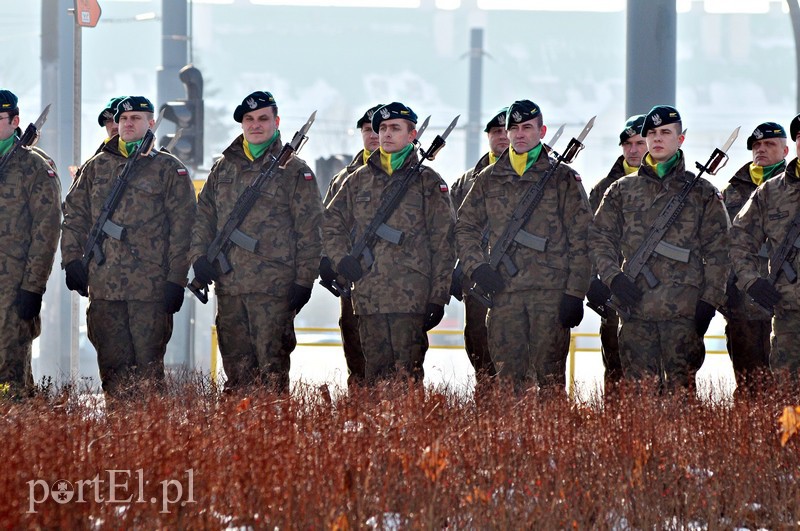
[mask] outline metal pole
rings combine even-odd
[[[81,160],[81,118],[82,96],[82,27],[75,23],[74,30],[73,69],[74,75],[73,104],[73,144],[72,159],[75,165],[79,165]],[[80,326],[80,296],[76,291],[68,292],[70,309],[70,365],[70,379],[77,379],[79,374],[79,348]],[[74,17],[78,15],[73,12]]]
[[[470,59],[468,93],[468,120],[466,130],[466,158],[465,167],[469,168],[475,165],[480,155],[481,111],[482,89],[483,32],[482,28],[472,28],[470,34],[470,46],[469,55]]]
[[[787,0],[793,31],[795,46],[796,83],[796,110],[800,110],[800,7],[797,0]]]
[[[675,105],[676,93],[676,43],[677,23],[676,0],[627,0],[626,73],[626,116],[648,112],[654,105],[661,104]]]
[[[181,69],[186,65],[188,60],[187,11],[187,0],[162,0],[162,64],[157,71],[157,102],[156,107],[167,101],[183,98],[185,90],[178,76]],[[166,130],[159,131],[159,135],[172,132]]]

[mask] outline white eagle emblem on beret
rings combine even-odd
[[[381,118],[382,117],[383,119],[387,119],[389,118],[391,114],[389,110],[386,108],[384,107],[380,109]]]
[[[504,126],[506,121],[505,118],[505,114],[501,114],[497,116],[497,121],[500,126]]]
[[[756,139],[761,139],[764,137],[764,133],[758,128],[756,128],[753,132],[753,137]]]
[[[662,119],[659,114],[654,114],[651,118],[653,125],[657,127],[661,125],[662,121]]]
[[[512,113],[512,119],[516,122],[520,122],[522,118],[522,116],[520,112],[518,111],[514,111],[514,113]]]
[[[257,102],[251,97],[246,100],[246,103],[250,109],[255,109],[257,106]]]
[[[371,121],[375,111],[373,110],[369,110],[366,115],[367,119]]]
[[[124,111],[131,111],[133,110],[133,106],[132,105],[129,101],[126,101],[122,103],[122,107]]]
[[[629,127],[625,130],[625,134],[631,137],[636,135],[637,134],[633,127]]]

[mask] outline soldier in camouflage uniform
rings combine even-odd
[[[771,317],[735,286],[736,275],[732,272],[727,286],[726,317],[726,329],[727,347],[733,366],[737,384],[736,396],[745,391],[754,391],[759,379],[769,371]],[[729,218],[734,219],[756,188],[765,181],[783,172],[786,167],[785,158],[789,151],[786,130],[779,124],[772,122],[764,122],[757,127],[747,140],[747,149],[752,151],[752,163],[746,163],[731,178],[727,186],[722,192]],[[768,276],[767,266],[768,258],[767,247],[763,246],[759,253],[759,274],[764,277]]]
[[[126,97],[124,96],[112,97],[98,116],[98,122],[101,127],[106,128],[107,136],[94,154],[99,153],[108,142],[115,136],[119,134],[119,127],[114,118],[119,104]]]
[[[464,338],[465,348],[476,375],[476,382],[479,386],[485,378],[496,376],[496,371],[489,352],[486,323],[487,307],[472,297],[467,296],[465,292],[470,286],[464,286],[460,278],[453,278],[456,283],[452,288],[451,293],[461,293],[465,306],[465,319]],[[456,180],[451,187],[451,197],[454,207],[459,208],[478,174],[490,165],[495,163],[500,155],[508,148],[509,142],[505,127],[505,117],[508,107],[504,107],[494,115],[486,125],[484,131],[487,135],[489,144],[489,151],[481,157],[476,165]]]
[[[513,102],[507,111],[506,120],[510,146],[495,163],[479,173],[460,207],[455,231],[458,253],[465,273],[484,291],[492,295],[493,306],[489,309],[487,319],[489,350],[499,378],[512,383],[517,393],[537,384],[549,394],[563,395],[570,334],[569,329],[579,324],[583,316],[583,298],[589,286],[590,267],[586,245],[587,229],[592,217],[587,197],[579,175],[562,163],[544,189],[544,196],[522,229],[531,237],[539,241],[541,250],[518,244],[510,250],[510,256],[519,271],[512,277],[504,266],[494,270],[489,263],[482,235],[487,224],[489,248],[497,242],[511,220],[511,216],[525,192],[547,173],[552,163],[541,141],[546,132],[540,107],[528,100]]]
[[[259,198],[238,229],[259,242],[254,253],[233,244],[226,256],[233,269],[224,276],[207,258],[208,247],[224,225],[243,191],[282,149],[278,111],[274,97],[267,91],[256,91],[247,96],[234,111],[233,119],[242,125],[242,133],[225,150],[222,156],[214,165],[198,198],[198,214],[192,237],[191,255],[196,278],[205,285],[215,281],[217,300],[216,323],[223,366],[227,377],[226,389],[231,390],[259,383],[271,391],[285,393],[289,391],[290,349],[286,345],[287,323],[291,326],[293,317],[310,299],[313,283],[317,276],[321,253],[320,225],[322,205],[314,174],[304,161],[294,156],[262,189]]]
[[[364,383],[365,373],[365,361],[358,330],[358,317],[355,313],[351,297],[340,296],[341,314],[339,321],[341,333],[343,349],[348,370],[348,387]],[[357,169],[365,165],[371,154],[379,148],[379,134],[372,129],[371,120],[375,111],[384,104],[379,104],[369,108],[356,124],[361,133],[363,144],[363,149],[359,151],[348,165],[332,178],[323,201],[324,206],[329,205],[332,199],[341,187],[344,180]],[[335,279],[341,285],[347,282],[344,278],[337,275],[329,258],[326,256],[321,259],[320,270],[320,276],[323,282],[331,282]]]
[[[89,297],[87,313],[88,336],[97,351],[103,389],[109,397],[123,397],[128,394],[126,382],[152,382],[161,387],[164,377],[164,357],[172,329],[173,315],[182,306],[189,265],[188,252],[195,213],[195,193],[187,168],[176,158],[153,147],[134,161],[127,185],[118,206],[109,219],[124,229],[121,240],[108,235],[102,243],[103,262],[98,264],[95,256],[89,263],[87,272],[81,261],[88,237],[116,180],[147,132],[154,124],[152,102],[141,96],[130,96],[120,102],[115,117],[120,133],[111,139],[102,150],[85,164],[65,199],[63,233],[61,248],[67,287]]]
[[[352,292],[354,309],[359,318],[359,332],[365,357],[367,385],[391,377],[398,372],[422,382],[424,350],[427,346],[425,333],[441,321],[449,296],[450,279],[455,260],[453,247],[452,230],[455,216],[449,198],[447,185],[435,171],[423,166],[417,178],[413,179],[399,204],[384,223],[404,234],[400,245],[379,238],[371,250],[375,261],[366,271],[356,256],[349,254],[353,242],[361,238],[367,225],[373,220],[385,194],[418,160],[415,144],[417,115],[402,103],[394,102],[378,109],[372,116],[372,129],[379,133],[380,148],[368,158],[367,164],[350,174],[330,203],[325,213],[323,228],[327,254],[337,266],[336,270],[354,285]]]
[[[768,279],[763,267],[762,248],[765,242],[771,254],[782,245],[791,224],[800,213],[800,174],[797,157],[787,164],[785,171],[763,182],[753,193],[734,219],[731,234],[732,243],[730,253],[737,278],[737,286],[766,310],[760,310],[766,315],[774,311],[769,363],[773,373],[780,381],[789,378],[796,382],[800,363],[800,355],[797,348],[800,338],[800,283],[789,281],[784,271],[779,272],[774,287]],[[800,114],[791,121],[790,136],[795,142],[798,155],[800,155],[800,143],[797,138],[800,127]],[[796,272],[800,267],[798,254],[789,254],[791,261],[787,264]],[[770,264],[770,270],[775,266]]]
[[[695,375],[705,356],[703,337],[716,310],[724,301],[726,280],[729,270],[727,233],[729,222],[719,192],[703,178],[693,187],[677,219],[668,229],[662,243],[671,244],[669,256],[653,253],[647,264],[660,283],[654,288],[649,287],[642,275],[633,280],[621,272],[620,255],[625,264],[642,244],[655,219],[666,205],[694,175],[686,171],[684,157],[680,147],[684,139],[679,112],[671,106],[656,106],[646,116],[641,134],[647,141],[648,151],[638,171],[615,182],[606,191],[589,232],[589,243],[592,259],[601,279],[621,305],[631,312],[629,319],[622,319],[619,335],[620,354],[626,379],[638,380],[651,377],[670,390],[694,386]]]
[[[58,243],[60,219],[60,182],[53,168],[36,152],[20,146],[7,162],[0,176],[0,242],[0,246],[3,250],[0,270],[0,385],[9,385],[3,392],[11,396],[25,396],[33,390],[33,378],[31,370],[32,342],[41,332],[40,314],[42,298],[53,263]],[[16,131],[20,121],[17,96],[7,90],[0,90],[0,156],[7,157],[17,139]]]
[[[597,183],[590,192],[589,197],[592,212],[596,212],[608,187],[622,177],[637,171],[647,150],[645,140],[639,133],[644,121],[644,115],[635,115],[627,119],[624,129],[620,134],[620,144],[623,154],[618,157],[607,176]],[[611,308],[605,307],[606,316],[602,318],[600,330],[602,359],[605,370],[604,377],[606,392],[623,378],[622,365],[619,354],[618,332],[619,318]],[[589,302],[600,307],[604,306],[610,295],[610,289],[595,275],[592,280],[587,296]]]

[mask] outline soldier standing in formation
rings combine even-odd
[[[754,391],[759,379],[768,373],[769,363],[771,323],[770,315],[763,311],[748,297],[736,287],[736,274],[732,272],[727,286],[726,317],[726,327],[727,349],[733,365],[737,386],[735,394]],[[722,192],[729,219],[734,219],[757,187],[774,176],[780,175],[786,168],[785,158],[789,151],[786,130],[778,123],[766,122],[759,125],[747,139],[747,149],[752,151],[752,163],[746,163],[731,178],[728,184]],[[768,276],[768,261],[767,246],[758,251],[758,271],[760,276]]]
[[[470,286],[464,286],[460,279],[455,279],[458,284],[453,287],[453,291],[462,293],[465,306],[465,319],[464,338],[465,348],[476,375],[476,384],[480,385],[486,378],[496,376],[496,371],[489,352],[486,323],[487,307],[475,299],[469,296],[465,290]],[[501,154],[505,152],[509,145],[509,141],[505,126],[506,106],[497,112],[486,125],[484,131],[487,135],[489,146],[489,151],[481,157],[475,166],[458,178],[451,188],[451,197],[454,207],[458,209],[472,186],[478,174],[490,165],[495,163]],[[489,243],[484,240],[484,250]]]
[[[355,313],[351,297],[340,295],[341,315],[339,321],[343,349],[348,371],[348,387],[365,382],[365,364],[364,355],[358,331],[358,317]],[[379,148],[379,134],[373,130],[371,122],[374,112],[384,104],[379,104],[368,109],[365,113],[357,122],[356,126],[361,134],[363,147],[348,165],[332,178],[328,190],[322,202],[326,208],[340,188],[344,180],[357,169],[365,165],[371,154]],[[337,275],[329,258],[325,255],[320,262],[320,276],[323,282],[329,283],[338,279],[342,283],[348,282]]]
[[[187,259],[191,230],[195,215],[195,194],[187,169],[178,159],[151,146],[143,146],[143,154],[133,162],[133,169],[119,205],[109,218],[123,229],[121,238],[107,237],[101,246],[105,261],[90,260],[87,270],[82,263],[84,248],[92,228],[118,176],[154,123],[152,102],[141,96],[129,96],[120,102],[114,118],[119,125],[119,134],[106,143],[102,150],[85,164],[65,199],[61,250],[68,288],[90,297],[87,315],[88,336],[97,351],[103,390],[112,397],[125,394],[124,384],[131,378],[137,381],[149,380],[159,385],[163,382],[166,346],[172,332],[172,316],[182,305],[189,263]]]
[[[31,368],[32,342],[41,332],[40,314],[42,299],[58,245],[60,218],[60,182],[54,170],[46,160],[35,151],[21,146],[11,154],[20,122],[17,96],[4,88],[0,93],[0,156],[9,158],[0,174],[0,246],[3,250],[0,271],[0,298],[3,310],[0,316],[0,384],[9,386],[3,392],[8,396],[23,397],[33,391],[33,378]]]
[[[630,319],[623,318],[619,333],[619,347],[625,377],[636,380],[651,377],[670,389],[691,387],[705,356],[703,337],[717,308],[724,302],[726,281],[729,270],[727,233],[729,222],[719,193],[706,179],[701,179],[692,189],[678,218],[670,227],[663,240],[677,251],[671,258],[653,253],[647,265],[660,283],[651,289],[642,277],[631,279],[621,270],[620,255],[624,266],[643,242],[652,224],[663,208],[695,176],[686,170],[683,153],[680,149],[683,139],[681,117],[674,107],[657,105],[646,115],[641,132],[647,143],[648,151],[638,171],[613,183],[606,192],[589,231],[589,240],[592,259],[601,279],[620,303],[630,311]]]
[[[789,161],[784,171],[765,181],[758,187],[733,220],[731,235],[732,243],[730,253],[737,279],[737,286],[744,291],[763,308],[762,313],[766,319],[767,312],[774,313],[769,363],[774,375],[781,381],[800,370],[800,358],[797,347],[800,336],[800,283],[793,282],[786,274],[787,269],[777,272],[778,265],[769,263],[770,275],[777,275],[777,280],[773,283],[767,278],[761,249],[765,243],[772,254],[783,244],[795,245],[795,241],[785,242],[791,224],[800,222],[797,215],[800,210],[800,171],[798,167],[798,158]],[[800,129],[800,114],[792,120],[790,127],[790,138],[795,142],[797,151],[800,156],[800,144],[797,140]],[[788,271],[798,271],[797,253],[789,253],[791,261],[788,265]]]
[[[646,141],[640,134],[644,119],[644,115],[637,115],[629,117],[620,136],[620,144],[623,153],[617,159],[606,177],[597,183],[590,192],[589,197],[592,213],[596,212],[608,187],[622,177],[637,171],[647,150]],[[600,330],[601,346],[601,354],[604,367],[604,380],[606,392],[614,385],[621,381],[623,376],[622,364],[620,359],[618,337],[619,317],[611,308],[605,307],[606,315],[602,318]],[[600,307],[604,306],[610,295],[610,289],[595,275],[592,279],[587,296],[588,301]]]
[[[115,136],[119,134],[119,125],[115,120],[115,116],[119,103],[126,97],[122,96],[121,96],[111,98],[99,115],[98,120],[100,127],[104,127],[107,133],[107,137],[98,148],[95,154],[99,153],[108,142]]]
[[[233,244],[226,256],[233,269],[224,275],[207,258],[208,247],[223,227],[243,191],[282,149],[278,110],[275,100],[268,91],[256,91],[247,96],[235,110],[232,118],[242,126],[242,133],[225,150],[221,158],[215,163],[199,196],[197,221],[193,231],[190,255],[197,280],[204,284],[216,283],[217,307],[216,324],[223,367],[227,376],[226,389],[236,389],[259,382],[272,391],[285,393],[289,391],[290,348],[286,348],[287,326],[291,327],[293,317],[310,299],[313,283],[317,276],[321,253],[320,226],[322,205],[314,173],[300,158],[293,157],[261,191],[258,200],[239,227],[240,231],[259,241],[254,253]]]
[[[526,232],[546,242],[542,251],[517,244],[511,258],[520,271],[512,277],[504,267],[497,271],[489,264],[482,237],[485,226],[489,227],[489,246],[495,244],[507,226],[520,199],[548,170],[552,163],[542,142],[546,132],[540,107],[528,100],[513,102],[506,113],[506,126],[511,146],[501,155],[496,163],[483,170],[477,177],[461,206],[455,232],[459,258],[465,273],[485,292],[492,294],[493,306],[489,309],[487,319],[489,349],[499,377],[513,383],[515,391],[521,392],[536,383],[549,392],[563,392],[569,343],[569,329],[579,324],[583,316],[583,299],[589,285],[590,266],[586,246],[587,229],[592,216],[587,197],[579,175],[566,165],[560,165],[544,192],[544,196],[523,228]]]
[[[367,164],[350,174],[328,205],[323,224],[327,255],[336,265],[337,272],[354,284],[352,292],[354,309],[359,318],[359,332],[366,363],[365,376],[368,384],[391,377],[397,372],[421,382],[423,377],[423,360],[426,341],[425,333],[441,322],[447,302],[454,259],[452,232],[455,216],[449,198],[447,185],[435,171],[424,166],[405,192],[399,205],[385,222],[404,235],[400,245],[379,238],[371,250],[375,262],[365,271],[358,257],[349,254],[353,241],[357,241],[375,216],[384,196],[419,160],[415,148],[417,115],[403,103],[394,102],[378,109],[372,116],[372,127],[379,135],[380,148],[368,158]]]

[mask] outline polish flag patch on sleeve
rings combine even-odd
[[[48,169],[46,170],[49,176],[49,177],[54,178],[56,177],[56,173],[52,169]]]
[[[313,173],[310,171],[304,171],[303,174],[304,180],[308,181],[313,180]]]
[[[448,187],[446,183],[440,183],[439,186],[440,192],[445,193],[449,192],[448,191]]]
[[[582,182],[582,179],[580,175],[576,171],[574,174],[574,179],[578,182]]]
[[[181,176],[189,175],[188,174],[188,170],[184,168],[178,168],[177,170],[177,174]]]

